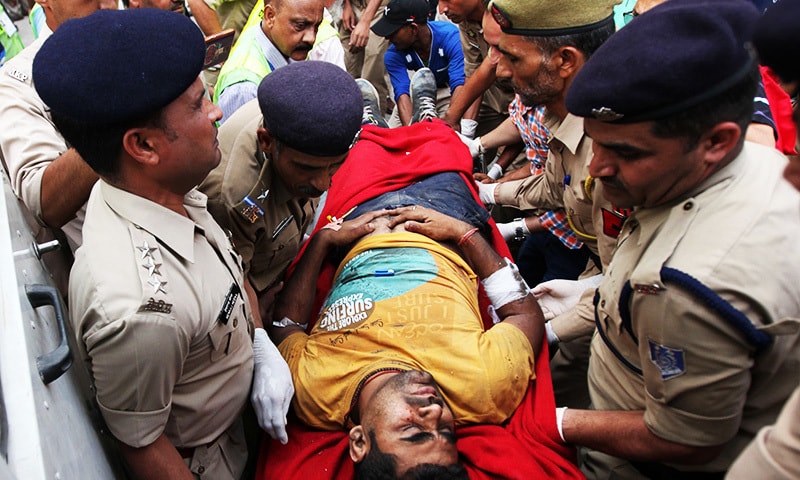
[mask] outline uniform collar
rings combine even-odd
[[[194,262],[194,236],[196,228],[204,229],[194,221],[205,211],[207,197],[195,189],[185,194],[183,203],[191,218],[187,218],[149,200],[111,185],[100,179],[100,186],[103,198],[107,205],[120,216],[153,235],[162,243],[190,262]]]
[[[281,205],[288,202],[293,199],[284,183],[275,172],[270,158],[266,157],[264,161],[260,163],[261,168],[256,182],[247,196],[256,201],[263,206],[269,203]],[[256,154],[257,158],[262,158],[263,153],[259,148]],[[265,195],[264,196],[264,192],[269,192]]]
[[[293,61],[292,59],[287,60],[280,51],[271,41],[266,35],[263,30],[260,22],[257,26],[251,27],[258,29],[255,36],[257,42],[273,71],[284,66]]]
[[[737,156],[733,160],[710,176],[681,199],[693,197],[728,179],[742,175],[747,165],[746,157],[748,151],[755,147],[748,142],[746,140],[742,149]]]
[[[634,210],[635,217],[643,230],[640,236],[640,243],[645,242],[655,234],[655,230],[659,228],[671,210],[677,206],[683,205],[682,210],[687,213],[698,211],[706,199],[701,194],[729,180],[743,175],[746,167],[746,151],[752,149],[752,146],[748,147],[747,141],[743,149],[731,162],[715,172],[697,186],[688,192],[665,204],[650,208],[638,208]],[[660,219],[657,221],[650,221],[653,219]]]
[[[552,133],[552,138],[556,139],[561,143],[574,155],[575,155],[581,142],[585,135],[583,127],[583,118],[568,113],[561,123],[557,123],[557,117],[553,114],[546,110],[545,123]],[[554,128],[550,127],[551,122],[558,127]]]

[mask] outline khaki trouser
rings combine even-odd
[[[239,480],[246,466],[248,455],[248,451],[244,435],[243,423],[240,417],[217,439],[207,445],[195,447],[192,456],[184,460],[197,480]]]
[[[345,53],[345,65],[348,72],[354,78],[363,78],[367,80],[376,88],[382,113],[386,112],[386,100],[389,93],[384,62],[384,55],[389,45],[388,39],[375,35],[371,30],[366,47],[358,53],[349,53],[349,47],[350,31],[340,27],[339,33]],[[362,17],[367,0],[353,0],[351,4],[357,21]],[[374,25],[383,15],[383,7],[388,4],[388,0],[382,0],[381,6],[376,13],[370,25]]]

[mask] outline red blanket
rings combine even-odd
[[[334,177],[321,218],[340,216],[358,204],[385,192],[395,190],[435,173],[454,171],[459,173],[477,196],[471,177],[472,162],[466,147],[444,122],[433,121],[396,129],[383,129],[366,126],[359,141]],[[522,403],[505,425],[478,425],[458,428],[457,434],[460,457],[473,479],[583,478],[574,463],[575,451],[560,441],[555,422],[555,404],[549,368],[547,345],[545,340],[535,363],[536,381],[532,382]],[[266,438],[261,450],[256,478],[260,480],[297,478],[324,479],[353,478],[353,466],[348,450],[347,433],[312,430],[290,417],[287,446]],[[331,286],[336,265],[324,265],[318,282],[314,313],[318,310]],[[508,246],[494,227],[494,247],[500,254],[510,258]],[[481,308],[487,328],[492,325],[487,313],[488,300],[481,291]]]
[[[783,153],[787,155],[794,155],[798,153],[795,148],[795,144],[797,137],[795,124],[792,118],[793,112],[790,96],[780,87],[778,76],[768,67],[760,66],[764,88],[770,108],[777,130],[776,148]]]

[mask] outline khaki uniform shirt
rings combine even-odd
[[[458,24],[460,31],[461,44],[464,57],[465,72],[466,78],[470,77],[488,55],[489,47],[483,36],[481,23],[464,20]],[[513,86],[507,80],[499,79],[483,94],[482,105],[500,114],[507,115],[509,105],[514,98]]]
[[[756,438],[742,453],[731,467],[726,478],[730,480],[787,480],[800,478],[800,387],[797,387],[777,419],[775,425],[763,428],[758,434]]]
[[[51,33],[49,29],[45,29],[37,40],[5,64],[0,73],[0,116],[3,120],[3,125],[0,129],[0,156],[8,172],[13,190],[41,225],[45,226],[42,216],[41,193],[41,184],[45,168],[53,161],[68,150],[66,142],[53,124],[49,109],[43,102],[34,88],[32,74],[32,65],[34,57]],[[81,244],[81,228],[85,212],[84,206],[77,213],[75,218],[62,227],[73,251]]]
[[[774,422],[782,406],[797,384],[800,359],[797,322],[788,318],[800,316],[800,260],[795,251],[800,232],[800,195],[781,177],[786,160],[775,150],[748,143],[739,157],[706,180],[698,188],[668,205],[635,211],[623,228],[616,251],[598,290],[598,332],[592,341],[588,383],[594,409],[603,410],[645,410],[644,420],[651,432],[664,440],[695,446],[725,445],[722,454],[705,466],[672,466],[681,470],[724,471],[760,428]],[[591,451],[585,465],[600,478],[640,478],[628,463]],[[734,323],[737,319],[755,335],[774,336],[774,344],[759,350]],[[706,302],[717,300],[718,309]]]
[[[245,296],[239,258],[225,235],[205,209],[205,196],[193,189],[183,199],[189,219],[145,199],[116,188],[101,180],[95,186],[89,198],[83,245],[77,252],[70,280],[70,306],[72,321],[84,357],[90,363],[98,405],[113,436],[134,448],[149,445],[163,433],[178,448],[199,447],[203,464],[191,466],[195,473],[206,473],[202,478],[239,478],[248,454],[241,431],[230,431],[242,412],[249,393],[253,372],[253,351],[250,333],[252,319]]]
[[[550,210],[565,209],[571,222],[571,227],[591,251],[600,257],[603,263],[607,263],[612,256],[618,235],[625,217],[606,200],[602,193],[602,183],[590,179],[589,167],[592,157],[591,139],[586,136],[583,129],[583,119],[569,114],[563,121],[547,111],[543,124],[552,132],[548,141],[549,151],[544,174],[499,184],[495,192],[498,204],[515,206],[524,210],[542,208]],[[563,342],[590,334],[595,329],[589,302],[580,302],[578,307],[550,321],[554,331]],[[598,273],[595,265],[587,266],[587,277]]]
[[[232,240],[244,263],[246,274],[258,292],[282,280],[286,268],[297,254],[305,232],[313,219],[317,201],[293,198],[271,167],[271,163],[259,149],[256,133],[258,127],[264,124],[257,99],[247,103],[226,121],[219,131],[219,141],[223,161],[213,170],[199,187],[208,197],[208,210],[220,225],[231,232]]]

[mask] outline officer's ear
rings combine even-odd
[[[262,126],[257,129],[257,138],[261,151],[265,153],[269,156],[273,155],[276,144],[276,140],[269,130]]]
[[[713,165],[729,158],[739,144],[743,134],[741,127],[736,122],[728,121],[719,123],[706,132],[700,139],[697,148],[699,148],[703,159],[706,164]]]
[[[150,127],[139,127],[127,130],[123,136],[122,142],[123,150],[136,161],[144,164],[155,165],[159,163],[159,158],[157,146],[158,142],[158,138],[154,135],[154,129]]]
[[[564,79],[569,78],[577,74],[578,70],[582,67],[586,60],[582,52],[572,46],[562,46],[553,53],[550,59],[551,65],[554,66],[560,77]]]
[[[349,435],[349,450],[350,456],[354,463],[360,463],[367,455],[370,449],[369,440],[362,425],[357,425],[350,430]]]

